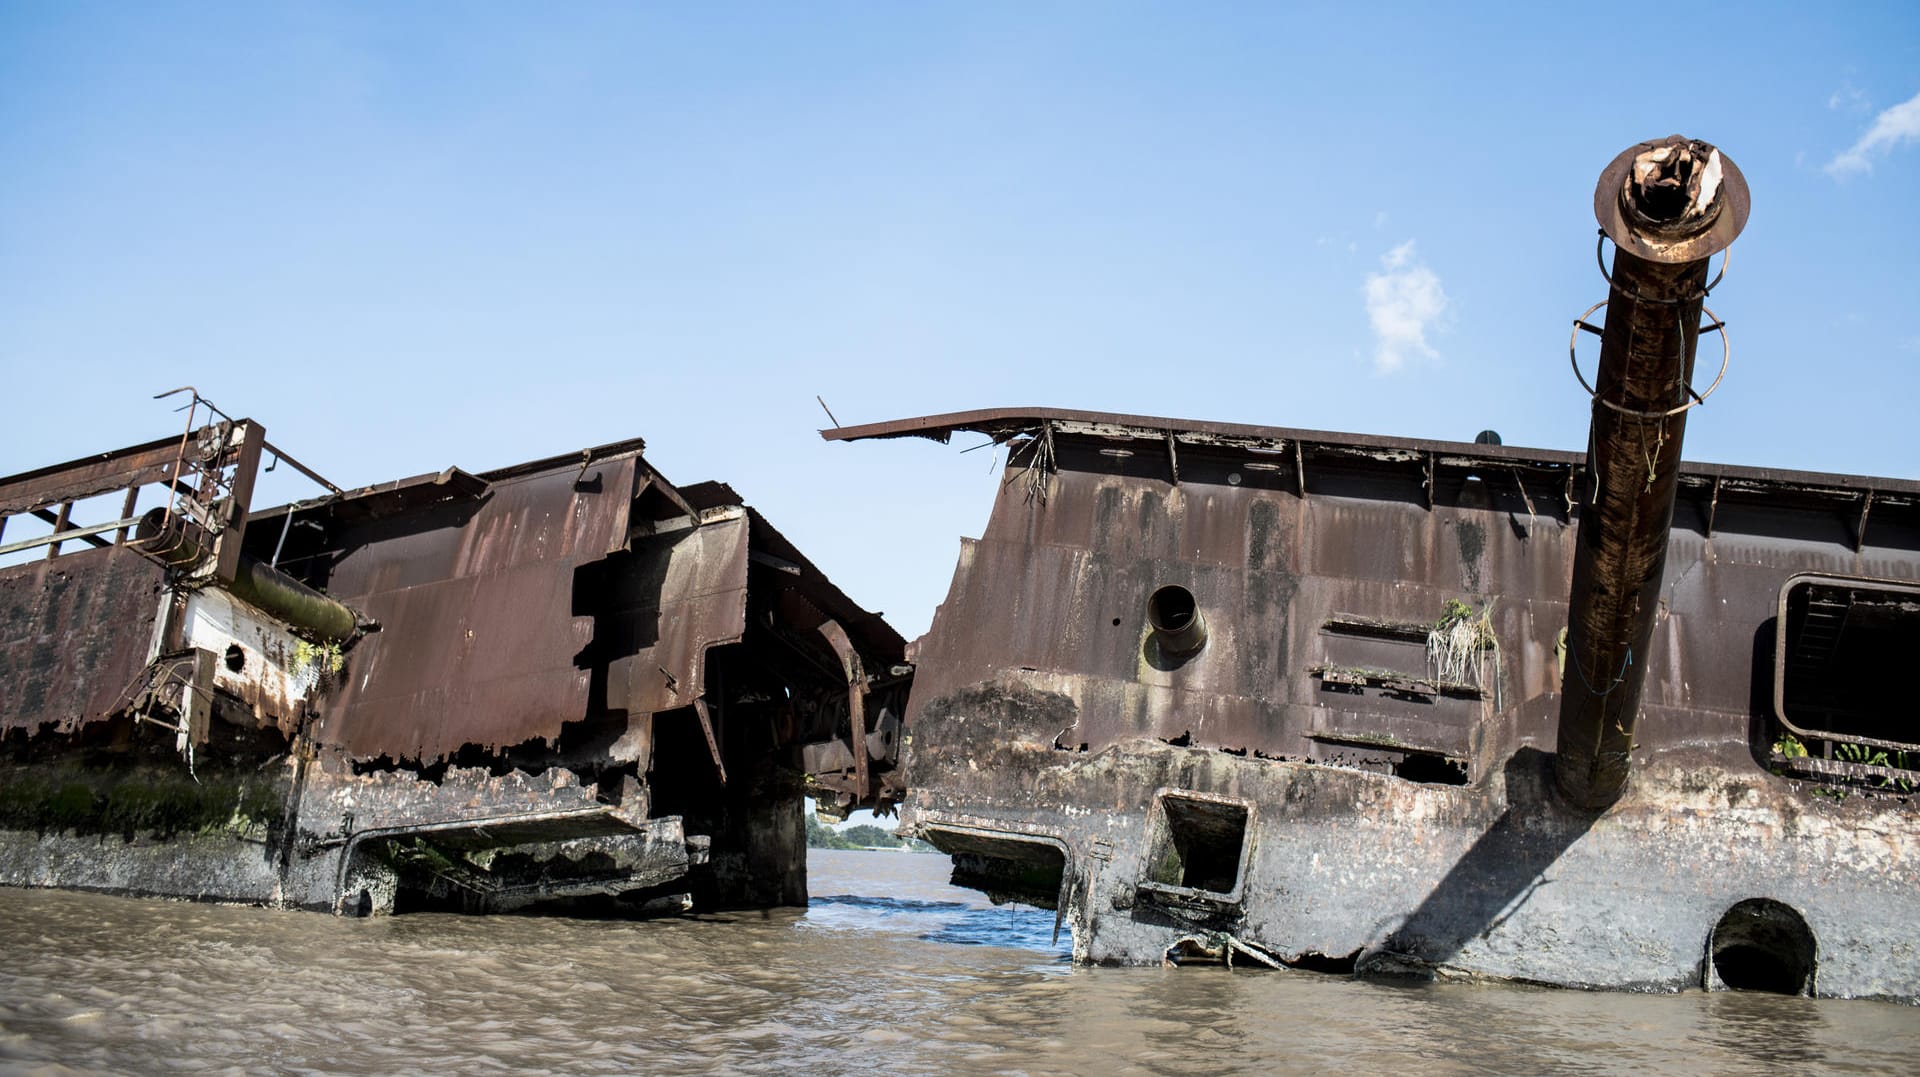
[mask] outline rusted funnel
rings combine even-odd
[[[1712,145],[1676,136],[1639,144],[1618,155],[1602,174],[1595,195],[1595,216],[1616,248],[1592,407],[1588,472],[1580,484],[1581,510],[1572,586],[1556,766],[1557,785],[1571,805],[1601,811],[1618,799],[1625,787],[1663,575],[1687,410],[1700,400],[1691,385],[1710,257],[1732,243],[1747,222],[1748,190],[1740,171]]]

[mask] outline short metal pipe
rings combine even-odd
[[[1205,619],[1190,590],[1180,585],[1167,585],[1154,590],[1148,601],[1148,622],[1154,637],[1163,653],[1175,657],[1185,657],[1196,653],[1204,647],[1207,640]]]
[[[1580,517],[1572,584],[1555,769],[1558,788],[1571,806],[1600,811],[1617,801],[1627,782],[1667,551],[1709,259],[1736,237],[1747,217],[1746,187],[1737,169],[1708,144],[1676,137],[1631,147],[1602,174],[1595,211],[1616,249],[1592,407],[1588,467],[1579,485]]]
[[[182,516],[173,514],[165,508],[156,507],[143,514],[136,525],[134,545],[140,552],[170,568],[182,569],[192,564],[200,558],[202,531]]]

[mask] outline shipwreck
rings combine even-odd
[[[983,435],[1008,453],[1002,486],[982,538],[965,541],[948,596],[914,645],[847,597],[726,484],[674,485],[647,464],[639,439],[488,471],[445,470],[356,489],[339,488],[188,388],[184,430],[148,443],[0,479],[0,882],[379,914],[420,909],[638,914],[805,903],[804,797],[829,814],[899,806],[906,827],[952,856],[956,883],[1055,910],[1081,962],[1205,961],[1339,973],[1483,978],[1607,989],[1734,988],[1920,1002],[1920,843],[1913,842],[1920,747],[1902,663],[1920,650],[1920,482],[1681,462],[1685,425],[1727,371],[1727,324],[1705,305],[1749,212],[1745,178],[1714,146],[1677,136],[1628,148],[1603,171],[1594,199],[1607,299],[1574,320],[1570,358],[1591,403],[1585,453],[1384,437],[1040,408],[974,411],[827,430],[829,440]],[[310,498],[256,510],[257,475],[284,465],[315,484]],[[1589,380],[1578,345],[1600,337]]]
[[[822,431],[833,440],[983,434],[1008,452],[1003,484],[983,536],[964,541],[949,593],[916,649],[902,820],[953,858],[956,883],[1059,911],[1081,962],[1208,961],[1368,974],[1482,978],[1605,989],[1739,988],[1920,1002],[1920,844],[1914,841],[1920,736],[1902,669],[1920,645],[1920,482],[1681,463],[1684,426],[1725,372],[1726,325],[1708,309],[1710,258],[1733,242],[1749,214],[1745,179],[1715,147],[1677,137],[1630,147],[1603,172],[1595,197],[1608,298],[1574,322],[1575,370],[1593,400],[1585,454],[1506,447],[1495,434],[1455,443],[1036,408],[974,411]],[[1597,372],[1587,381],[1576,346],[1598,334]],[[1702,336],[1713,360],[1694,369]]]
[[[0,635],[0,882],[370,913],[428,908],[494,913],[534,907],[616,915],[806,903],[803,800],[884,808],[899,796],[898,735],[910,673],[897,632],[850,600],[726,484],[674,485],[646,463],[639,439],[478,473],[456,469],[342,490],[268,441],[262,423],[225,416],[190,388],[183,431],[148,443],[0,479]],[[250,504],[261,466],[294,468],[314,481],[314,497],[271,509]]]

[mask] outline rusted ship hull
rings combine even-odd
[[[1920,747],[1898,666],[1920,648],[1920,483],[1681,464],[1686,418],[1720,382],[1694,387],[1699,338],[1726,329],[1707,309],[1709,259],[1739,236],[1750,209],[1744,176],[1715,146],[1675,136],[1629,147],[1603,171],[1593,205],[1604,237],[1616,245],[1606,299],[1574,324],[1601,337],[1585,455],[1504,448],[1490,431],[1468,445],[1048,410],[970,412],[822,432],[831,440],[978,433],[1008,447],[1008,473],[984,537],[966,544],[950,593],[918,651],[905,819],[954,857],[959,882],[1059,908],[1081,960],[1126,963],[1196,958],[1328,970],[1487,977],[1593,988],[1668,990],[1699,986],[1920,1001],[1920,960],[1910,936],[1920,912],[1920,850],[1911,841]]]
[[[325,484],[321,496],[272,511],[248,511],[257,467],[282,458],[256,422],[216,419],[181,436],[0,480],[0,521],[46,520],[54,529],[38,537],[0,536],[35,559],[0,569],[0,882],[379,913],[427,906],[490,913],[546,904],[621,913],[805,903],[803,795],[877,807],[898,796],[895,740],[907,672],[898,635],[847,598],[726,486],[676,487],[645,463],[638,440],[480,474],[451,470],[349,491]],[[74,510],[119,505],[109,525],[83,527]]]
[[[1552,774],[1585,458],[1574,454],[1047,410],[967,413],[825,432],[838,439],[980,432],[1010,445],[1011,464],[984,536],[965,542],[951,589],[918,651],[904,820],[954,857],[959,882],[1061,910],[1080,961],[1137,963],[1195,954],[1319,969],[1475,976],[1622,990],[1766,984],[1838,997],[1920,998],[1911,924],[1920,921],[1920,853],[1910,840],[1920,751],[1846,746],[1886,736],[1892,688],[1845,698],[1824,677],[1850,670],[1847,648],[1920,639],[1920,609],[1901,595],[1920,572],[1920,483],[1719,467],[1684,467],[1650,650],[1631,781],[1604,814],[1567,804]],[[1205,644],[1188,656],[1168,654],[1153,623],[1152,597],[1182,588],[1205,625]],[[1879,636],[1832,635],[1799,610],[1810,587],[1879,610]]]

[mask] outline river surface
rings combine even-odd
[[[1733,994],[1617,995],[1499,986],[1386,984],[1304,973],[1212,968],[1072,968],[1052,938],[1053,914],[988,905],[978,894],[946,886],[947,859],[935,855],[815,851],[810,859],[810,909],[643,923],[423,914],[373,920],[72,893],[0,889],[0,1072],[581,1073],[698,1074],[998,1074],[1461,1073],[1912,1073],[1920,1069],[1920,1008]]]

